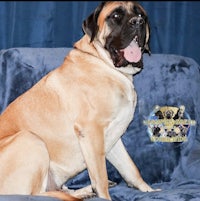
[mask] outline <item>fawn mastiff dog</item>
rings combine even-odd
[[[142,55],[144,51],[149,51],[149,26],[146,12],[138,3],[130,1],[110,1],[101,3],[83,23],[84,36],[74,44],[74,47],[64,60],[61,66],[52,71],[45,76],[29,90],[14,100],[0,116],[0,194],[20,194],[52,196],[68,201],[80,200],[95,193],[100,198],[111,199],[108,189],[109,185],[106,167],[106,159],[114,165],[129,186],[135,187],[145,192],[153,190],[142,178],[136,166],[128,154],[120,138],[126,130],[133,117],[137,99],[132,80],[133,75],[141,71],[142,67]],[[76,191],[69,190],[62,186],[67,180],[87,168],[89,175],[92,184]]]

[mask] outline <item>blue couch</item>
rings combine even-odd
[[[177,55],[157,54],[148,55],[144,54],[144,69],[134,77],[134,83],[138,96],[138,101],[135,113],[134,119],[123,136],[122,139],[130,155],[133,159],[138,167],[145,181],[155,188],[161,188],[162,190],[158,192],[145,193],[133,188],[128,187],[114,167],[107,161],[108,176],[110,180],[114,181],[117,185],[109,189],[113,201],[164,201],[162,200],[170,201],[174,200],[179,201],[193,201],[200,200],[200,106],[200,67],[193,59]],[[70,48],[13,48],[0,51],[0,113],[5,109],[7,105],[37,82],[40,78],[53,69],[59,66],[63,61]],[[181,105],[185,107],[183,121],[192,122],[190,125],[181,121],[174,127],[174,122],[171,118],[157,116],[159,110],[164,114],[171,109],[177,112]],[[87,170],[85,170],[65,184],[72,188],[80,188],[90,183]],[[17,200],[44,200],[58,200],[52,198],[36,196],[2,195],[0,201]],[[183,127],[187,129],[184,136],[177,138],[168,134],[177,134],[176,130],[180,131]],[[170,126],[166,123],[168,118],[171,122]],[[102,200],[93,198],[88,200]],[[154,122],[157,122],[161,120],[159,124]],[[155,106],[160,106],[159,109]],[[167,107],[169,109],[162,109]],[[165,133],[166,135],[162,138]]]

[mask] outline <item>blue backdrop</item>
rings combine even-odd
[[[54,1],[10,1],[6,2],[1,0],[0,5],[0,49],[4,49],[12,47],[70,47],[83,35],[81,26],[82,22],[96,7],[101,1],[83,1],[79,2],[75,1],[68,2]],[[188,1],[139,1],[148,13],[151,26],[151,40],[150,45],[152,53],[163,53],[176,54],[191,57],[200,63],[200,41],[199,37],[200,33],[200,2]]]

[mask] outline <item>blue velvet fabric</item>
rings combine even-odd
[[[145,181],[155,188],[161,188],[162,190],[158,192],[144,193],[134,188],[129,188],[114,167],[108,161],[107,164],[109,179],[117,183],[117,185],[109,189],[111,196],[114,201],[149,201],[178,200],[176,201],[190,200],[195,201],[200,199],[200,130],[199,126],[200,118],[200,108],[199,104],[200,100],[200,67],[193,59],[177,55],[157,54],[153,54],[150,56],[144,54],[144,69],[134,77],[134,83],[138,96],[138,102],[133,120],[122,138],[125,145],[131,157],[132,157],[140,171]],[[48,72],[60,65],[63,61],[70,48],[12,48],[14,49],[2,50],[0,53],[0,112],[2,112],[9,103],[29,88]],[[149,137],[147,127],[144,123],[156,105],[165,106],[177,106],[184,105],[187,112],[192,120],[196,120],[196,126],[191,126],[188,137],[188,141],[184,142],[152,142]],[[80,188],[90,183],[87,170],[65,183],[71,188]],[[0,196],[0,200],[9,199],[9,196],[4,197]],[[34,196],[28,196],[29,199],[34,199]]]
[[[83,21],[90,15],[101,2],[102,1],[0,1],[0,49],[6,48],[17,47],[68,47],[72,45],[83,36],[82,25]],[[199,54],[200,50],[200,42],[199,38],[200,28],[199,24],[200,18],[200,1],[138,1],[146,11],[149,19],[151,36],[150,45],[151,51],[154,53],[164,53],[179,54],[193,58],[198,62],[200,62],[200,58]]]

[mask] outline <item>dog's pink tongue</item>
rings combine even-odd
[[[134,41],[134,39],[129,45],[129,46],[124,49],[123,50],[125,59],[130,62],[132,63],[132,62],[136,63],[139,62],[142,56],[141,50],[138,46]]]

